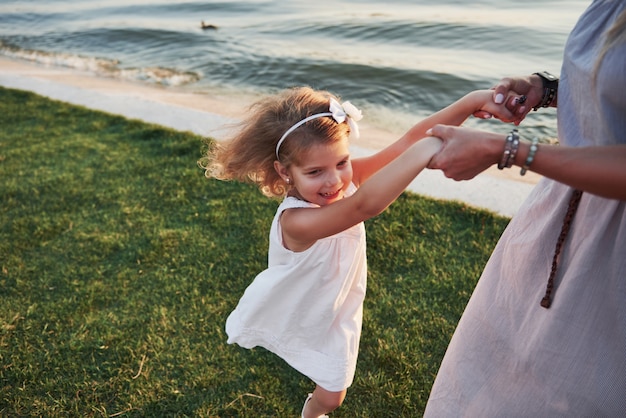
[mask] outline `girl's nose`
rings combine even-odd
[[[336,171],[331,171],[333,172],[330,172],[326,179],[326,182],[328,186],[333,186],[337,184],[341,181],[340,173]]]

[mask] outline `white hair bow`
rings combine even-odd
[[[330,107],[329,109],[333,118],[338,123],[343,123],[347,119],[352,134],[356,140],[360,137],[358,126],[356,122],[360,121],[363,117],[361,111],[349,101],[345,101],[341,105],[336,99],[330,98]]]

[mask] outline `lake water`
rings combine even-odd
[[[542,69],[559,74],[563,47],[568,33],[590,1],[568,0],[517,1],[509,0],[482,0],[469,2],[457,0],[417,1],[410,0],[291,1],[36,0],[4,0],[0,5],[0,55],[35,62],[41,65],[69,67],[109,77],[167,86],[172,89],[204,93],[264,94],[295,85],[306,85],[331,91],[361,107],[369,123],[399,134],[419,119],[443,107],[471,90],[490,87],[503,76],[531,73]],[[538,136],[543,139],[557,136],[553,109],[530,114],[521,127],[522,137]],[[478,124],[505,132],[509,129],[490,121],[472,121],[468,124]],[[215,28],[201,29],[201,20]]]

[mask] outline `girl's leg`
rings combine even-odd
[[[302,414],[303,418],[317,418],[338,408],[342,403],[345,398],[347,390],[345,390],[338,392],[331,392],[324,389],[319,386],[316,386],[311,399],[307,401],[303,409]]]

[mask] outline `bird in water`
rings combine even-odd
[[[203,21],[201,21],[201,29],[206,30],[216,30],[218,29],[217,26],[211,24],[207,24]]]

